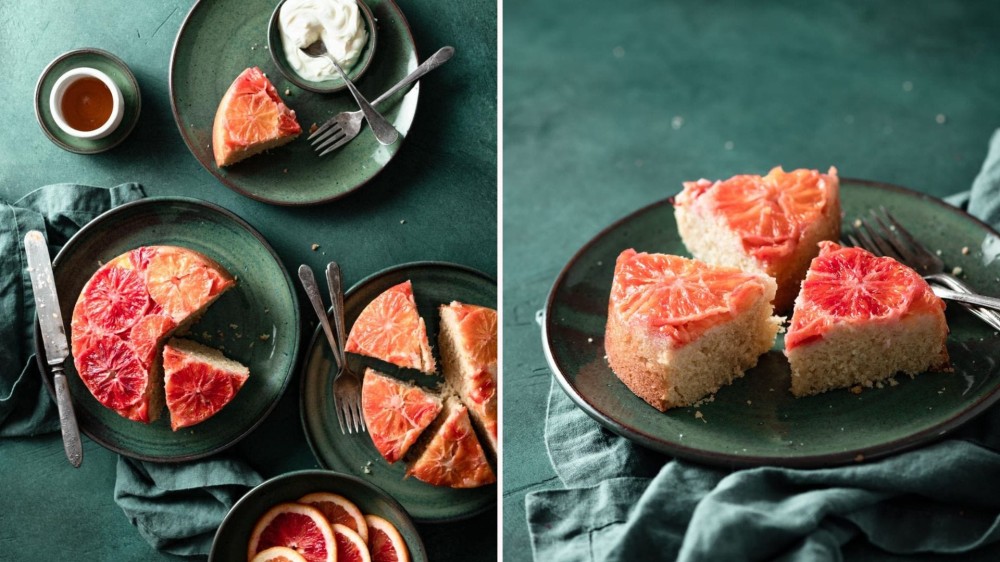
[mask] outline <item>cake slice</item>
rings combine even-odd
[[[439,312],[441,321],[438,342],[442,363],[442,369],[447,385],[457,394],[468,409],[473,422],[484,437],[493,455],[497,453],[497,312],[489,308],[454,301],[448,305],[440,305]]]
[[[165,402],[170,415],[171,427],[174,431],[200,423],[213,416],[232,401],[249,377],[249,369],[236,361],[225,357],[221,351],[205,346],[193,341],[174,338],[168,341],[163,350],[163,363]]]
[[[419,315],[413,293],[411,282],[407,280],[386,290],[369,303],[354,322],[345,345],[345,351],[376,358],[400,367],[417,369],[431,375],[436,372],[436,365],[428,341],[427,332],[424,321]]]
[[[779,314],[790,310],[811,259],[817,255],[819,240],[838,240],[840,228],[839,180],[836,169],[831,167],[827,174],[803,169],[786,172],[777,166],[765,176],[751,175],[738,175],[723,181],[702,180],[684,183],[683,191],[674,198],[675,216],[682,240],[693,257],[715,265],[731,266],[748,271],[764,273],[776,279],[777,287],[774,305]]]
[[[390,464],[400,460],[417,440],[422,432],[433,422],[442,408],[441,399],[417,386],[386,375],[369,368],[365,372],[362,387],[362,414],[369,434],[376,449]]]
[[[798,397],[859,385],[869,387],[900,372],[913,376],[924,371],[948,369],[949,359],[946,343],[948,329],[944,315],[945,305],[918,273],[889,257],[877,257],[860,248],[844,248],[833,242],[822,242],[818,257],[813,259],[795,304],[790,327],[785,339],[785,353],[791,366],[791,392]]]
[[[421,448],[407,468],[407,476],[412,476],[431,485],[458,488],[475,488],[495,482],[495,475],[478,440],[471,424],[467,410],[456,397],[452,396],[445,400],[444,407],[438,419],[432,427],[428,429],[429,440],[424,441]]]
[[[288,143],[301,133],[301,128],[296,119],[295,112],[285,105],[274,87],[259,68],[253,66],[243,71],[234,81],[224,95],[218,107],[213,124],[213,150],[216,163],[219,167],[228,166],[259,153]]]
[[[85,285],[75,304],[71,320],[71,337],[72,353],[77,373],[98,402],[128,419],[148,423],[158,419],[164,403],[159,352],[163,341],[172,334],[185,330],[217,299],[236,284],[235,279],[221,266],[206,256],[190,249],[170,246],[148,246],[135,249],[118,256],[99,268]]]
[[[640,253],[628,248],[617,259],[609,301],[605,340],[606,355],[612,370],[632,392],[659,410],[691,405],[743,375],[746,370],[756,365],[759,357],[773,346],[782,318],[773,316],[771,303],[776,291],[775,281],[766,274],[742,271],[731,267],[712,266],[700,261],[671,255]]]

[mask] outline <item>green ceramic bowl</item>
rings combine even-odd
[[[308,470],[288,473],[273,478],[257,486],[241,498],[227,514],[215,535],[209,556],[210,562],[246,561],[248,544],[257,520],[272,507],[282,502],[293,502],[307,494],[317,492],[329,492],[341,495],[354,502],[363,513],[377,515],[387,520],[395,526],[406,543],[412,562],[427,562],[427,553],[415,526],[403,507],[387,493],[375,486],[358,478],[330,471],[318,470]]]
[[[547,359],[560,385],[583,410],[607,428],[645,446],[678,457],[729,467],[760,465],[824,467],[881,457],[939,439],[1000,400],[1000,335],[957,305],[949,304],[946,315],[950,330],[948,346],[954,373],[923,373],[914,378],[896,377],[900,384],[853,394],[845,389],[797,399],[790,394],[789,364],[782,353],[783,338],[742,378],[717,392],[714,401],[700,406],[659,412],[631,393],[610,369],[604,356],[604,329],[615,260],[623,249],[688,255],[678,233],[671,203],[662,201],[639,210],[605,229],[576,254],[556,280],[548,298],[542,337]],[[995,294],[1000,271],[1000,234],[958,209],[929,196],[885,184],[845,179],[840,184],[845,226],[881,204],[930,248],[940,250],[948,267],[962,266],[965,280],[976,290]],[[972,250],[964,256],[962,247]]]
[[[405,463],[388,464],[373,446],[368,433],[343,435],[339,428],[332,391],[333,378],[336,373],[330,348],[321,329],[317,328],[309,345],[303,370],[300,398],[300,407],[304,431],[315,456],[321,466],[357,476],[384,489],[404,505],[414,519],[423,522],[442,522],[463,519],[490,509],[496,504],[497,486],[492,485],[474,489],[455,489],[433,486],[405,476]],[[434,262],[418,262],[394,267],[377,273],[359,282],[345,294],[345,328],[349,331],[365,306],[385,290],[407,280],[411,280],[418,310],[425,322],[435,353],[439,321],[437,307],[453,300],[496,308],[497,290],[495,281],[480,272],[453,264]],[[442,379],[438,376],[429,376],[349,353],[350,366],[360,373],[366,365],[425,387],[438,386]]]
[[[289,64],[284,54],[284,47],[279,27],[279,13],[286,0],[281,0],[272,13],[268,26],[268,34],[267,38],[269,50],[274,64],[286,79],[304,90],[317,93],[333,93],[347,88],[346,82],[338,76],[325,81],[314,81],[306,79],[297,74]],[[368,35],[368,39],[362,50],[356,63],[349,69],[344,69],[352,82],[356,82],[369,67],[376,51],[377,41],[377,28],[374,17],[370,9],[364,1],[358,0],[357,3],[361,12]]]
[[[75,303],[84,285],[101,264],[137,246],[164,244],[191,248],[215,260],[237,278],[237,285],[217,300],[185,336],[213,347],[222,347],[226,355],[248,366],[251,376],[230,404],[206,422],[172,432],[166,410],[158,421],[149,424],[128,420],[101,405],[81,381],[71,360],[66,360],[66,374],[81,431],[104,447],[132,458],[164,462],[186,461],[216,453],[236,443],[265,419],[287,388],[295,367],[300,338],[299,307],[291,279],[269,244],[248,223],[220,207],[192,198],[148,198],[121,206],[102,214],[70,239],[52,262],[61,310],[67,330]],[[51,374],[44,361],[43,345],[36,321],[35,344],[40,368],[51,393]]]

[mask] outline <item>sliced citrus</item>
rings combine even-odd
[[[424,322],[418,312],[410,281],[406,281],[386,290],[369,303],[354,323],[345,346],[346,351],[377,358],[402,367],[413,368],[428,373],[433,373],[437,370],[429,346]]]
[[[388,462],[393,463],[402,458],[427,426],[431,424],[442,408],[441,400],[418,387],[367,368],[362,387],[362,411],[367,428],[375,447]]]
[[[919,274],[891,258],[875,256],[861,248],[844,248],[833,242],[821,242],[819,256],[813,260],[802,286],[802,290],[797,300],[790,328],[785,338],[786,349],[791,349],[821,338],[831,325],[838,323],[884,321],[897,318],[910,311],[942,306],[941,301],[935,297]]]
[[[368,544],[372,562],[409,562],[410,558],[406,544],[399,532],[389,521],[376,515],[368,514],[365,519],[370,530]]]
[[[105,266],[92,277],[84,290],[84,311],[89,323],[108,333],[119,333],[131,328],[145,313],[150,300],[141,276],[132,270],[111,266]]]
[[[132,267],[142,274],[144,274],[148,267],[149,261],[156,252],[156,247],[141,247],[133,250],[127,254],[128,260]]]
[[[282,546],[275,546],[262,551],[258,553],[252,558],[251,562],[307,562],[305,558],[295,550],[291,548]]]
[[[150,259],[146,274],[149,293],[157,304],[161,305],[165,313],[179,323],[193,312],[202,308],[211,300],[216,275],[193,252],[161,251]]]
[[[83,352],[77,360],[77,366],[80,377],[91,392],[100,403],[117,411],[121,411],[138,403],[143,397],[146,391],[147,381],[146,372],[131,347],[117,336],[108,335],[96,339],[91,347]]]
[[[149,367],[155,359],[158,343],[171,331],[176,327],[176,323],[168,316],[160,314],[148,314],[136,323],[129,332],[129,340],[137,356],[144,366]]]
[[[274,87],[259,68],[253,67],[245,70],[235,79],[223,97],[217,110],[213,128],[213,148],[217,166],[226,166],[257,153],[289,142],[301,133],[301,128],[296,120],[295,113],[284,104]]]
[[[298,503],[313,506],[320,510],[331,524],[342,524],[354,530],[366,543],[368,536],[368,531],[364,516],[355,504],[341,495],[325,492],[318,492],[309,494],[299,499]]]
[[[643,324],[651,331],[669,338],[679,345],[691,342],[710,328],[744,311],[765,292],[765,284],[759,274],[746,273],[734,268],[711,266],[703,262],[672,255],[640,253],[628,248],[617,259],[610,301],[610,313],[617,314],[621,322]]]
[[[464,350],[468,354],[472,364],[478,366],[484,366],[497,361],[497,312],[489,308],[456,302],[452,302],[450,306],[456,313],[458,324],[458,334],[462,341]]]
[[[359,534],[349,527],[342,524],[337,523],[330,526],[334,532],[337,545],[337,558],[338,562],[372,562],[366,542]]]
[[[466,407],[458,403],[457,399],[448,399],[445,414],[447,418],[437,429],[433,437],[418,457],[407,469],[407,475],[436,486],[446,486],[454,488],[471,488],[481,486],[495,482],[495,477],[472,427]]]
[[[164,347],[163,357],[164,387],[167,407],[171,418],[171,426],[174,430],[200,423],[216,414],[233,399],[248,378],[246,367],[226,358],[217,350],[186,340],[171,339]]]
[[[336,543],[332,529],[321,512],[312,507],[294,503],[283,503],[273,507],[260,518],[254,527],[248,547],[248,560],[252,560],[255,555],[274,546],[282,546],[293,549],[309,562],[337,562]]]

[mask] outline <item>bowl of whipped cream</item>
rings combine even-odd
[[[376,28],[373,14],[363,0],[282,0],[276,7],[269,22],[268,39],[269,50],[275,64],[283,75],[292,83],[305,90],[320,93],[333,93],[347,87],[332,63],[325,57],[311,57],[300,50],[319,40],[323,41],[329,54],[335,57],[352,81],[356,81],[368,68],[374,55],[376,44]]]

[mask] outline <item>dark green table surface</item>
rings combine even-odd
[[[548,459],[543,439],[544,415],[551,376],[542,353],[536,317],[559,270],[578,248],[611,222],[647,204],[677,192],[684,180],[725,178],[736,173],[766,173],[771,166],[822,168],[837,165],[841,175],[896,183],[940,197],[969,187],[982,161],[990,134],[1000,125],[1000,6],[993,2],[744,2],[559,0],[544,2],[509,0],[504,3],[503,71],[504,431],[503,543],[505,560],[526,560],[532,555],[523,511],[526,492],[560,486]]]
[[[374,272],[396,264],[420,260],[443,260],[463,264],[497,276],[497,158],[496,3],[490,0],[398,1],[409,21],[421,59],[443,45],[454,45],[457,54],[451,62],[423,80],[416,120],[398,157],[372,183],[340,201],[309,208],[279,208],[247,199],[224,187],[199,165],[183,143],[171,114],[168,87],[168,65],[174,38],[193,0],[138,2],[123,0],[27,0],[0,4],[0,197],[11,201],[40,186],[63,181],[108,186],[128,181],[142,182],[149,196],[175,195],[201,198],[232,210],[258,229],[272,244],[291,273],[303,262],[320,271],[330,259],[340,261],[348,286]],[[66,462],[57,433],[43,437],[0,440],[0,560],[56,559],[54,554],[73,560],[171,560],[145,543],[113,501],[116,456],[84,438],[84,465],[76,471]],[[80,47],[98,47],[118,55],[133,69],[142,90],[142,113],[136,129],[124,144],[104,154],[85,156],[64,152],[49,141],[35,122],[32,102],[36,80],[47,63],[63,52]],[[262,426],[233,449],[266,477],[293,470],[318,467],[309,450],[299,420],[297,373],[282,401]],[[492,560],[497,552],[497,514],[490,512],[460,523],[419,526],[432,560]],[[315,323],[302,290],[303,346],[309,341]]]

